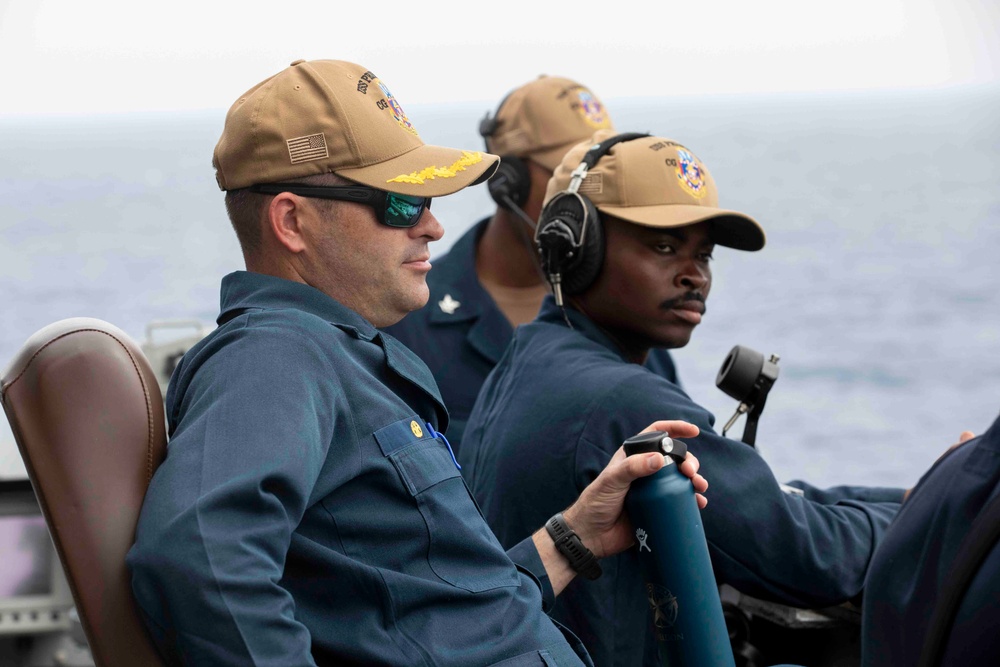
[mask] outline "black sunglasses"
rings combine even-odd
[[[365,186],[326,186],[290,183],[269,183],[252,185],[248,188],[253,192],[265,194],[278,194],[286,192],[306,197],[356,202],[374,207],[378,222],[396,228],[410,228],[418,223],[425,209],[430,209],[432,198],[399,194]]]

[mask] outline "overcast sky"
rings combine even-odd
[[[286,0],[227,2],[208,0],[171,0],[164,2],[104,0],[0,0],[0,116],[31,114],[76,114],[225,108],[247,88],[299,58],[353,60],[377,73],[403,104],[498,101],[506,91],[544,72],[581,80],[605,99],[686,94],[939,87],[1000,82],[1000,0],[686,0],[584,2],[436,0],[401,2],[393,0],[338,1]]]

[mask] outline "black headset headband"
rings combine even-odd
[[[496,119],[509,97],[516,91],[512,90],[506,94],[504,98],[501,100],[492,116],[488,110],[480,122],[479,129],[480,134],[484,139],[487,139],[495,134],[499,126],[499,121]]]
[[[600,159],[609,152],[612,147],[617,144],[623,142],[650,136],[648,133],[636,133],[624,133],[613,136],[605,140],[598,144],[593,145],[584,155],[580,165],[573,171],[573,177],[567,190],[571,192],[576,192],[580,184],[588,171],[593,168]],[[573,180],[579,179],[574,188],[573,186]]]

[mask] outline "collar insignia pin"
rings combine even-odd
[[[460,307],[461,303],[453,299],[453,298],[450,294],[446,294],[443,299],[438,302],[438,305],[443,312],[447,314],[453,314]]]

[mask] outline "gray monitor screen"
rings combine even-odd
[[[0,598],[45,595],[52,593],[51,573],[53,550],[43,516],[0,516],[0,590]]]

